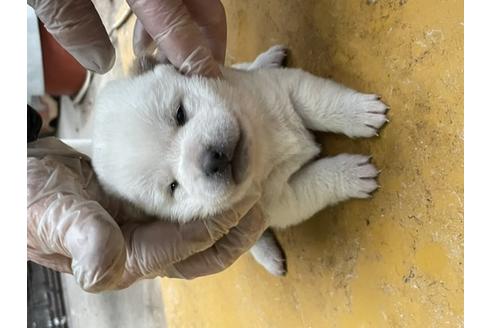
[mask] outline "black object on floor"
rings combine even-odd
[[[67,318],[63,299],[63,295],[61,281],[59,273],[30,261],[27,261],[27,328],[53,328],[53,327],[68,328]]]
[[[37,139],[41,129],[42,125],[42,119],[39,113],[31,107],[32,106],[27,105],[27,142],[29,142],[33,141]]]

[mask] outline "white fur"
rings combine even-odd
[[[378,173],[367,156],[342,154],[334,157],[314,160],[320,151],[308,129],[341,133],[351,137],[372,137],[387,120],[385,116],[386,107],[376,95],[360,93],[329,80],[317,77],[298,69],[277,68],[285,57],[285,48],[277,45],[259,56],[254,62],[223,69],[224,79],[218,80],[182,76],[169,66],[161,65],[142,75],[111,83],[100,96],[96,105],[93,146],[93,165],[104,187],[108,190],[128,200],[148,213],[167,219],[186,221],[198,216],[203,217],[222,211],[244,197],[253,183],[259,183],[264,190],[260,202],[271,226],[281,228],[300,223],[325,207],[350,198],[365,198],[377,188],[376,177]],[[204,176],[200,169],[200,155],[210,145],[232,150],[242,135],[247,145],[248,155],[242,159],[247,162],[246,178],[237,184],[229,177],[214,179]],[[265,235],[252,250],[254,256],[269,271],[275,274],[282,274],[284,270],[276,244]],[[181,100],[190,119],[180,128],[173,123],[173,115]],[[169,184],[176,179],[180,183],[173,196],[169,193]]]

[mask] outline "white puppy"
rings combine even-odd
[[[224,210],[245,196],[252,184],[259,184],[263,191],[260,203],[271,227],[282,228],[300,223],[325,207],[350,198],[367,198],[377,187],[376,177],[379,172],[369,162],[369,156],[344,154],[333,157],[316,159],[320,149],[307,129],[342,133],[350,137],[372,137],[387,120],[385,114],[387,107],[376,95],[360,93],[329,80],[317,77],[298,69],[278,68],[285,56],[285,47],[275,46],[259,56],[253,63],[240,64],[233,68],[224,68],[222,80],[182,76],[170,65],[158,65],[139,75],[123,80],[111,82],[99,96],[96,105],[92,154],[94,168],[103,186],[110,192],[127,200],[149,214],[165,219],[184,222],[196,218],[204,218]],[[271,232],[267,231],[252,249],[253,256],[270,272],[277,275],[285,274],[283,254]]]

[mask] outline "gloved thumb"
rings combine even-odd
[[[28,207],[28,220],[34,220],[38,222],[28,222],[28,257],[37,262],[44,265],[43,254],[62,256],[71,260],[70,269],[78,284],[86,291],[95,292],[111,288],[110,286],[120,279],[125,265],[125,250],[123,237],[119,228],[108,213],[97,202],[84,200],[79,195],[64,195],[56,194],[40,200]]]
[[[137,30],[134,34],[137,38],[134,47],[137,53],[141,54],[143,49],[148,46],[149,40],[154,40],[156,45],[163,55],[182,73],[186,75],[199,74],[210,77],[217,77],[221,76],[220,69],[207,42],[189,12],[182,0],[163,1],[157,0],[127,0],[128,4],[145,28],[144,30],[139,22],[136,26]],[[146,36],[147,32],[151,37]]]

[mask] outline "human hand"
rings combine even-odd
[[[208,220],[198,220],[185,224],[179,224],[172,222],[143,220],[136,223],[132,212],[127,209],[127,205],[111,197],[102,190],[87,159],[54,138],[45,138],[28,144],[30,156],[27,162],[28,186],[27,248],[28,259],[58,271],[72,273],[80,286],[85,290],[95,292],[112,289],[124,288],[141,279],[163,276],[189,279],[218,272],[226,268],[253,245],[265,229],[265,221],[260,209],[254,205],[259,197],[258,193],[251,195],[228,211]]]
[[[223,63],[225,54],[226,34],[226,23],[224,9],[219,0],[126,0],[138,19],[134,35],[134,48],[138,56],[155,40],[156,45],[175,67],[185,74],[199,74],[211,77],[217,77],[221,75],[218,63]],[[90,0],[28,0],[28,4],[35,9],[36,14],[56,40],[87,69],[100,73],[105,73],[113,66],[115,58],[115,51],[99,16],[94,6]]]
[[[134,53],[138,56],[151,52],[157,47],[161,54],[165,55],[170,62],[184,74],[199,74],[211,77],[216,77],[221,75],[218,64],[224,64],[227,34],[226,25],[226,18],[224,8],[219,0],[126,0],[138,18],[134,30],[133,41]]]

